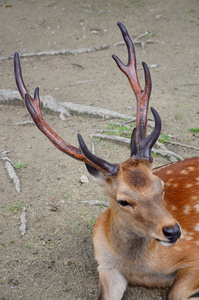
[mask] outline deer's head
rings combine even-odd
[[[156,239],[165,245],[170,245],[176,242],[180,235],[180,227],[166,209],[164,202],[164,183],[152,173],[152,161],[151,150],[158,138],[161,130],[161,120],[156,110],[151,108],[155,121],[154,131],[146,138],[146,131],[148,106],[151,90],[151,78],[148,66],[143,61],[143,65],[145,76],[145,90],[141,89],[137,74],[135,51],[133,43],[125,27],[122,23],[118,23],[124,39],[127,46],[129,59],[128,64],[124,65],[115,55],[113,57],[119,67],[127,76],[137,99],[137,119],[136,128],[133,130],[131,140],[131,158],[120,164],[113,164],[92,154],[86,145],[81,135],[78,133],[79,148],[74,147],[62,140],[47,124],[44,120],[40,108],[39,89],[35,88],[34,99],[30,96],[23,81],[19,57],[18,53],[15,53],[14,57],[15,77],[17,86],[22,97],[25,101],[28,110],[36,125],[50,140],[58,149],[74,158],[84,162],[90,174],[95,177],[97,181],[102,187],[110,199],[110,207],[112,215],[117,221],[121,225],[121,229],[125,228],[127,234],[142,237],[152,238]]]

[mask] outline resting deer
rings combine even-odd
[[[152,170],[152,161],[151,150],[158,138],[161,130],[161,120],[155,109],[151,108],[155,121],[154,131],[146,138],[146,132],[148,105],[151,91],[151,77],[147,65],[143,62],[145,77],[145,90],[141,89],[137,74],[135,51],[133,43],[123,23],[118,23],[128,49],[129,60],[126,66],[117,57],[113,57],[119,67],[126,75],[137,98],[137,120],[136,127],[133,131],[131,141],[131,157],[121,164],[113,164],[92,154],[87,147],[81,135],[78,133],[79,148],[75,148],[61,139],[46,123],[43,118],[40,107],[39,88],[35,88],[34,99],[30,96],[23,81],[18,52],[14,56],[14,60],[16,84],[30,114],[38,128],[44,133],[57,148],[74,158],[84,162],[89,172],[101,186],[109,198],[109,208],[100,216],[95,225],[93,239],[96,259],[99,265],[99,293],[98,300],[121,300],[128,284],[137,285],[143,285],[149,287],[163,287],[170,286],[168,298],[170,300],[199,299],[199,298],[188,298],[199,290],[199,157],[187,159]]]

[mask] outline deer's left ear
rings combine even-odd
[[[137,149],[135,137],[136,133],[136,128],[134,128],[132,132],[130,145],[131,155],[129,156],[133,157],[132,156],[137,154]]]
[[[100,171],[94,167],[89,164],[85,163],[87,169],[90,174],[95,177],[99,177],[100,175]]]

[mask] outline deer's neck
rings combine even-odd
[[[126,260],[138,259],[150,248],[151,244],[151,239],[146,238],[138,236],[137,234],[132,231],[132,228],[130,229],[125,226],[125,221],[123,226],[123,223],[118,221],[117,217],[110,215],[109,226],[109,240],[111,244],[117,255],[118,255]]]

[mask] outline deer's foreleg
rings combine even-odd
[[[199,269],[188,268],[186,269],[179,270],[176,279],[173,284],[169,292],[168,296],[168,300],[195,300],[199,300],[199,297],[189,297],[192,295],[197,292],[199,292]]]
[[[99,293],[98,300],[121,300],[124,293],[126,289],[127,283],[127,281],[123,275],[117,270],[113,268],[109,268],[101,267],[99,266],[98,270],[99,274]]]

